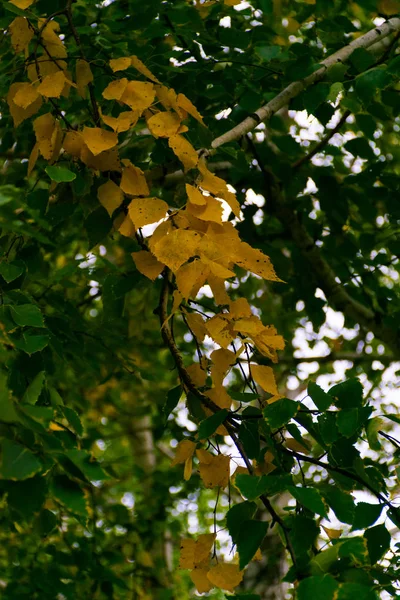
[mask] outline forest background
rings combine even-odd
[[[158,1],[10,0],[0,5],[0,253],[0,449],[0,597],[8,599],[160,599],[191,598],[203,593],[214,600],[346,599],[398,598],[399,378],[400,346],[399,254],[400,4],[397,0],[228,0]]]

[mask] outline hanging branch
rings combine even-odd
[[[337,63],[345,62],[356,48],[367,48],[391,34],[400,30],[400,18],[393,18],[379,26],[374,28],[364,35],[352,41],[351,43],[320,62],[321,67],[308,76],[301,80],[293,82],[269,102],[258,109],[253,114],[231,129],[213,140],[211,147],[215,149],[225,144],[236,140],[252,130],[259,124],[269,119],[271,116],[284,107],[294,98],[306,89],[323,78],[330,67]]]

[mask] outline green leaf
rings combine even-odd
[[[329,390],[328,394],[331,395],[336,406],[340,408],[346,409],[360,407],[363,403],[363,388],[361,382],[356,378],[352,378],[334,386]]]
[[[272,495],[287,490],[289,486],[293,483],[290,475],[272,475],[255,476],[244,474],[238,474],[235,479],[235,486],[239,489],[243,496],[249,500],[255,500],[261,495]]]
[[[239,402],[243,402],[245,403],[250,402],[260,397],[258,394],[252,393],[236,392],[230,391],[229,394],[233,400],[235,400]]]
[[[371,449],[378,451],[382,448],[381,444],[378,438],[379,431],[382,427],[383,423],[382,419],[378,417],[374,417],[368,421],[366,429],[367,436],[369,445]]]
[[[16,324],[20,326],[45,327],[44,326],[43,316],[40,310],[36,305],[32,304],[17,305],[19,306],[11,305],[10,308],[11,316]]]
[[[289,493],[301,504],[308,509],[313,512],[325,517],[327,516],[327,510],[321,496],[317,490],[313,488],[299,487],[295,487],[293,486],[288,488]]]
[[[356,78],[355,89],[358,96],[363,103],[368,105],[372,101],[378,89],[383,89],[391,82],[391,78],[386,71],[386,67],[377,67],[363,73]]]
[[[268,62],[278,57],[280,54],[282,50],[281,46],[280,46],[274,45],[276,46],[256,46],[255,48],[255,52],[262,60],[263,61]]]
[[[48,335],[31,335],[27,333],[24,332],[16,334],[10,335],[10,337],[17,348],[25,352],[30,355],[42,350],[48,345],[49,339]]]
[[[0,372],[0,421],[7,423],[11,423],[19,421],[15,407],[14,402],[11,397],[7,384],[7,378],[5,374]]]
[[[83,433],[83,427],[80,419],[76,411],[66,406],[60,406],[59,408],[61,412],[70,425],[77,434],[81,436]]]
[[[292,515],[285,519],[285,523],[290,530],[289,535],[295,555],[303,560],[307,558],[308,563],[308,552],[314,543],[320,531],[319,527],[313,519],[302,515]]]
[[[350,63],[356,68],[358,72],[362,72],[367,70],[368,68],[372,66],[375,61],[374,56],[364,48],[356,48],[352,53],[349,58]]]
[[[167,397],[166,402],[164,406],[164,410],[165,420],[167,420],[170,414],[171,414],[178,404],[182,393],[182,386],[178,385],[167,392]]]
[[[369,557],[367,547],[367,540],[363,538],[359,537],[355,537],[343,541],[340,547],[339,552],[339,558],[348,558],[357,566],[363,566],[369,564]]]
[[[0,274],[7,283],[11,282],[18,278],[24,271],[24,266],[20,264],[2,262],[0,265]]]
[[[335,514],[338,519],[344,523],[353,524],[355,509],[355,505],[353,497],[349,494],[343,492],[340,488],[331,486],[323,486],[320,491],[322,495]]]
[[[44,169],[49,176],[51,180],[58,183],[65,182],[70,182],[76,179],[76,174],[65,167],[59,166],[48,166]]]
[[[7,485],[7,499],[8,505],[24,519],[30,519],[35,513],[39,512],[46,498],[47,490],[47,485],[44,477],[36,476],[22,481],[9,482]],[[30,501],[26,501],[28,497]]]
[[[397,77],[400,77],[400,56],[398,55],[390,61],[387,67],[387,73],[391,74]]]
[[[25,447],[20,444],[8,439],[3,439],[1,443],[2,445],[2,463],[0,469],[0,475],[3,479],[7,479],[15,481],[20,480],[24,480],[34,476],[42,468],[42,464],[35,454]]]
[[[88,517],[88,508],[87,499],[81,487],[76,483],[64,475],[54,476],[51,485],[51,489],[55,498],[72,513],[79,516]]]
[[[346,437],[350,437],[356,432],[359,427],[359,412],[357,408],[350,409],[345,409],[340,411],[337,415],[337,424],[339,432]]]
[[[298,411],[300,403],[284,398],[269,405],[264,409],[263,414],[269,426],[273,429],[278,429],[290,421],[290,419],[294,417]]]
[[[187,395],[187,407],[190,414],[194,419],[196,421],[202,421],[206,419],[206,414],[204,410],[203,406],[200,400],[197,396],[190,392]]]
[[[57,516],[51,511],[47,509],[43,509],[39,514],[36,521],[35,525],[36,529],[41,537],[45,537],[57,526],[58,520]]]
[[[321,387],[314,382],[309,382],[307,390],[309,395],[318,409],[321,411],[327,410],[332,403],[332,397],[327,393],[323,391]]]
[[[360,158],[372,161],[376,158],[374,153],[371,147],[368,142],[365,138],[355,138],[348,141],[343,147],[347,151],[355,156],[359,156]]]
[[[250,520],[243,522],[237,540],[237,548],[239,555],[239,568],[242,569],[251,561],[261,544],[268,530],[268,522],[256,520]]]
[[[245,419],[241,422],[239,432],[239,438],[242,443],[247,456],[251,459],[257,459],[259,455],[260,451],[259,418],[252,418],[250,419]],[[261,416],[261,413],[259,409],[255,407],[248,407],[243,411],[242,415],[246,417],[251,416]]]
[[[379,504],[371,504],[363,502],[359,502],[355,507],[353,525],[351,530],[364,529],[372,525],[379,517],[383,509],[383,505]]]
[[[373,565],[383,558],[387,551],[389,550],[391,541],[391,536],[389,532],[383,523],[374,527],[370,528],[365,531],[364,536],[367,541],[367,546],[370,559],[372,565]]]
[[[261,600],[261,597],[257,594],[238,594],[240,595],[236,595],[232,596],[233,595],[226,596],[226,599],[229,600]]]
[[[335,600],[378,600],[378,595],[371,587],[364,585],[356,583],[347,582],[340,584],[338,592]]]
[[[297,596],[298,600],[334,600],[338,588],[338,584],[334,578],[331,575],[327,574],[325,575],[308,577],[300,581],[297,590]]]
[[[226,522],[228,530],[234,544],[236,544],[239,533],[243,522],[250,520],[254,515],[257,509],[257,505],[253,502],[245,501],[231,507],[227,513],[226,518]]]
[[[89,214],[84,223],[84,226],[87,232],[89,243],[89,250],[101,242],[105,238],[112,228],[112,221],[108,213],[104,207],[100,206]]]
[[[4,8],[9,11],[20,16],[27,17],[27,11],[23,10],[7,1],[3,3],[3,8]]]
[[[312,575],[318,575],[323,574],[329,572],[332,565],[336,562],[341,542],[339,542],[314,556],[310,562],[310,571]]]
[[[213,435],[217,429],[225,420],[229,413],[228,409],[222,409],[201,422],[198,429],[198,439],[206,439]]]
[[[45,371],[40,371],[31,382],[26,390],[22,399],[22,403],[25,403],[34,405],[38,400],[44,385],[45,379]]]
[[[81,471],[87,479],[89,481],[100,481],[105,480],[110,478],[103,470],[98,462],[92,459],[90,455],[85,451],[76,449],[72,449],[65,452],[65,454]]]

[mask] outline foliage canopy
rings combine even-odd
[[[9,0],[0,6],[1,47],[0,180],[0,367],[0,494],[2,509],[0,535],[2,599],[175,599],[204,593],[215,600],[275,598],[284,591],[297,599],[398,598],[397,492],[399,484],[396,390],[400,352],[399,224],[400,3],[396,0],[248,0],[138,1]]]

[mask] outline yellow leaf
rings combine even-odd
[[[55,160],[58,156],[61,147],[62,135],[61,129],[59,124],[51,114],[52,113],[47,113],[42,115],[34,120],[33,125],[40,151],[43,157],[49,161]]]
[[[343,532],[343,530],[338,530],[326,528],[327,527],[322,526],[322,527],[330,539],[336,539],[340,538],[340,537]]]
[[[172,231],[159,240],[153,247],[153,252],[159,261],[167,265],[174,273],[180,268],[179,267],[196,254],[196,251],[201,238],[200,234],[194,231],[188,231],[179,229]]]
[[[70,154],[76,158],[80,158],[81,152],[84,146],[84,142],[82,136],[80,132],[72,131],[68,131],[65,136],[63,142],[63,147],[66,153]]]
[[[218,385],[208,390],[205,394],[208,397],[218,406],[222,409],[227,408],[225,409],[230,409],[232,403],[232,399],[227,392],[225,387]]]
[[[206,385],[207,372],[201,368],[200,363],[194,363],[185,368],[190,378],[197,387],[202,387]]]
[[[97,196],[99,200],[102,205],[107,211],[110,216],[111,217],[114,212],[121,204],[123,200],[123,195],[121,189],[112,181],[110,180],[100,186],[97,191]]]
[[[211,352],[210,358],[212,362],[211,371],[211,375],[213,382],[216,387],[222,386],[222,384],[227,372],[236,362],[236,357],[235,353],[227,349],[220,348]]]
[[[250,367],[252,376],[255,380],[260,386],[263,390],[273,395],[278,394],[275,378],[272,368],[268,366],[260,365],[251,365]]]
[[[131,109],[136,110],[143,111],[150,107],[154,100],[155,94],[154,84],[146,82],[134,81],[129,81],[120,99],[120,101],[128,105]]]
[[[130,218],[137,229],[149,224],[159,221],[164,218],[168,209],[167,203],[157,198],[134,198],[131,202],[128,208]]]
[[[233,327],[234,330],[246,335],[253,336],[260,334],[264,331],[264,326],[258,316],[252,315],[252,316],[235,320]]]
[[[197,206],[202,206],[204,207],[207,203],[207,198],[201,193],[199,189],[189,184],[186,184],[185,189],[186,187],[186,192],[188,196],[190,203]]]
[[[203,563],[208,559],[213,545],[216,538],[216,534],[201,534],[197,539],[195,544],[194,557],[194,566],[199,565]]]
[[[268,256],[264,255],[262,251],[251,247],[248,243],[242,242],[240,245],[240,249],[237,257],[235,261],[237,265],[265,279],[275,281],[283,281],[277,277],[271,262]]]
[[[208,578],[207,575],[210,569],[206,567],[194,567],[190,574],[190,577],[197,590],[197,592],[201,594],[210,591],[213,587],[213,585]]]
[[[224,0],[224,4],[228,6],[235,6],[241,3],[242,0]]]
[[[136,124],[138,120],[140,115],[139,111],[125,111],[120,113],[118,117],[114,117],[101,114],[101,118],[106,125],[110,127],[117,133],[128,131],[132,127]]]
[[[114,73],[115,72],[125,70],[131,66],[131,58],[129,57],[120,57],[122,58],[115,59],[111,59],[109,62],[110,67]]]
[[[188,457],[185,462],[184,465],[184,479],[185,481],[189,481],[191,477],[193,468],[193,462],[192,457]]]
[[[152,134],[156,137],[167,137],[174,136],[177,132],[180,126],[180,118],[176,113],[170,112],[159,112],[152,116],[147,120],[147,124]]]
[[[160,84],[159,80],[154,76],[151,72],[137,56],[133,55],[130,58],[132,66],[138,71],[146,77],[155,83]]]
[[[35,87],[28,83],[22,83],[19,88],[13,99],[14,103],[19,107],[25,110],[32,104],[37,101],[40,97]]]
[[[205,462],[203,459],[205,458],[203,453],[198,450],[197,449],[196,454],[200,461],[199,466],[200,476],[206,488],[219,487],[225,488],[228,484],[229,480],[229,475],[230,457],[223,455],[213,455],[210,453],[206,452],[207,456]]]
[[[37,90],[42,96],[59,98],[64,87],[66,79],[63,71],[57,71],[56,73],[46,76],[38,87]]]
[[[196,443],[186,439],[179,442],[176,448],[174,460],[171,463],[171,467],[175,466],[178,464],[182,464],[190,457],[192,457],[196,448]],[[192,568],[191,566],[187,568]]]
[[[286,447],[297,452],[299,452],[305,454],[309,454],[310,452],[310,447],[309,443],[305,440],[302,440],[302,443],[292,438],[288,438],[290,439],[286,439]],[[268,403],[270,403],[269,400]]]
[[[203,118],[191,101],[183,94],[179,93],[177,97],[177,105],[188,113],[203,125],[204,125]]]
[[[206,324],[206,328],[211,338],[222,347],[226,349],[233,340],[234,340],[235,336],[232,332],[230,326],[230,322],[224,316],[220,315],[216,315],[208,320]]]
[[[196,543],[194,539],[189,538],[181,540],[180,551],[179,569],[194,569],[194,561],[195,545]]]
[[[129,215],[126,215],[126,216],[120,225],[119,224],[118,230],[120,234],[126,237],[133,237],[136,231],[134,226],[131,220]]]
[[[183,163],[185,172],[186,171],[193,168],[197,165],[198,161],[198,156],[196,151],[189,141],[180,135],[173,135],[169,138],[168,143],[171,148],[180,161]]]
[[[157,96],[163,107],[167,110],[172,109],[176,111],[182,119],[184,116],[182,111],[179,107],[177,101],[177,96],[175,91],[171,88],[161,85],[156,85],[155,88]]]
[[[262,553],[260,548],[258,548],[255,554],[252,559],[253,560],[257,561],[261,561],[263,557],[262,558]]]
[[[188,203],[187,208],[190,213],[197,218],[201,220],[208,221],[212,221],[217,223],[221,223],[222,221],[223,208],[221,202],[210,196],[206,197],[206,206],[199,206],[191,204],[191,202]]]
[[[11,42],[15,52],[20,52],[25,51],[28,47],[29,43],[34,35],[33,28],[30,27],[28,21],[25,17],[17,17],[9,24],[9,29],[11,36]]]
[[[235,277],[235,273],[222,265],[216,262],[210,260],[202,256],[201,259],[207,266],[212,274],[218,278],[227,279],[233,277]]]
[[[9,0],[11,4],[15,5],[16,6],[22,10],[24,10],[28,8],[32,5],[35,0]]]
[[[239,298],[230,303],[230,314],[233,319],[246,318],[252,316],[251,308],[246,298]]]
[[[141,273],[153,281],[160,275],[164,268],[164,265],[157,260],[150,252],[142,250],[144,251],[133,252],[131,255],[139,272]]]
[[[267,326],[259,333],[251,336],[258,350],[264,355],[270,358],[273,362],[277,363],[277,357],[276,350],[283,350],[285,345],[284,341],[282,336],[278,335],[276,329],[272,326]]]
[[[124,160],[123,162],[125,166],[123,172],[120,187],[127,195],[142,196],[146,196],[150,193],[143,171],[139,168],[133,165],[130,161]]]
[[[36,142],[32,150],[29,158],[28,165],[27,176],[29,177],[35,166],[37,160],[39,156],[39,146],[38,142]]]
[[[86,86],[93,81],[94,78],[89,64],[86,60],[80,59],[76,61],[76,79],[77,89],[79,94],[83,99],[85,96]]]
[[[188,325],[191,331],[196,338],[198,342],[202,342],[207,332],[206,330],[204,321],[201,315],[197,313],[186,313],[185,317]]]
[[[217,277],[213,275],[208,275],[208,284],[210,285],[214,298],[216,304],[220,306],[225,305],[229,305],[230,299],[226,291],[225,286],[225,280]]]
[[[49,54],[53,58],[66,58],[67,54],[66,50],[62,41],[59,37],[56,32],[59,31],[60,27],[59,23],[54,20],[48,21],[47,24],[44,18],[38,19],[38,25],[41,30],[41,35],[42,41]],[[42,29],[43,25],[45,27]]]
[[[112,148],[118,144],[118,137],[116,133],[104,130],[98,127],[94,128],[84,127],[82,134],[83,139],[86,145],[95,157],[102,152],[108,150]]]
[[[237,587],[241,582],[243,578],[243,571],[240,571],[238,565],[226,563],[219,563],[219,564],[211,568],[207,575],[211,583],[215,586],[228,591],[233,592],[235,587]]]
[[[196,296],[201,286],[205,283],[209,270],[200,260],[193,260],[195,261],[182,265],[176,273],[176,283],[179,290],[182,294],[183,298],[187,299]]]
[[[117,80],[113,81],[103,90],[102,95],[105,99],[110,100],[120,100],[126,89],[129,81],[125,78]]]
[[[268,474],[273,471],[277,468],[273,463],[274,458],[276,457],[270,451],[266,451],[261,462],[257,462],[257,465],[255,469],[255,474],[260,475],[264,474]]]

